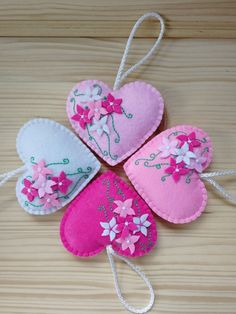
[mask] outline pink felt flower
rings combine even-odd
[[[181,175],[184,175],[188,173],[189,171],[189,169],[185,168],[185,166],[184,162],[179,163],[177,164],[175,159],[173,158],[171,158],[170,161],[170,167],[166,168],[165,171],[166,173],[171,174],[175,182],[178,182],[180,178]]]
[[[46,194],[52,194],[53,192],[52,186],[55,185],[55,182],[51,180],[49,180],[45,177],[44,176],[40,176],[37,181],[33,184],[33,188],[37,189],[38,191],[39,198],[41,198]]]
[[[54,207],[58,207],[56,208],[60,207],[60,201],[56,198],[58,197],[56,193],[52,194],[44,194],[43,199],[42,197],[39,201],[40,204],[43,204],[43,209],[48,209]]]
[[[196,149],[198,150],[195,150],[196,159],[192,159],[190,162],[190,166],[189,164],[188,167],[189,169],[193,169],[200,173],[203,171],[203,166],[206,162],[207,161],[207,157],[202,156],[201,150],[200,149]]]
[[[28,200],[31,202],[33,201],[36,196],[38,196],[38,191],[34,188],[32,187],[33,183],[28,180],[29,179],[24,179],[23,184],[24,182],[24,187],[21,192],[26,195]]]
[[[182,147],[178,148],[175,149],[175,155],[177,155],[176,160],[176,162],[177,164],[183,162],[187,165],[191,165],[190,164],[191,159],[195,159],[196,157],[196,156],[193,152],[189,150],[189,144],[186,142],[185,142]]]
[[[102,105],[107,111],[109,113],[115,112],[119,114],[122,114],[122,109],[121,107],[122,99],[115,99],[113,95],[109,93],[106,99],[107,100],[102,101]]]
[[[88,117],[89,111],[89,109],[85,109],[83,108],[79,105],[76,106],[77,114],[76,114],[70,118],[73,120],[79,122],[79,123],[81,127],[81,128],[85,129],[86,125],[87,124],[92,122],[90,118]]]
[[[129,249],[131,253],[132,254],[133,254],[135,250],[135,246],[134,244],[139,240],[140,236],[136,236],[132,235],[129,234],[126,238],[122,238],[122,237],[116,240],[116,242],[121,244],[121,247],[123,251],[127,249]]]
[[[159,147],[159,149],[161,152],[160,157],[162,158],[166,158],[170,156],[175,154],[175,148],[177,147],[178,143],[178,141],[176,140],[171,140],[167,138],[164,137],[162,141],[162,146]]]
[[[97,120],[99,120],[101,116],[101,115],[105,115],[107,114],[107,110],[106,109],[102,107],[102,105],[100,101],[96,102],[92,102],[88,104],[89,108],[88,118],[91,119],[93,117]]]
[[[118,217],[117,222],[117,228],[116,228],[120,233],[121,231],[121,238],[126,238],[129,234],[130,231],[133,232],[138,229],[137,228],[136,224],[133,221],[133,220],[131,216],[129,216],[125,218],[122,217]]]
[[[119,200],[114,201],[114,202],[117,206],[114,210],[115,213],[120,214],[121,217],[126,218],[127,215],[135,215],[135,213],[133,209],[131,208],[133,200],[132,199],[128,199],[123,202]]]
[[[50,179],[54,181],[54,185],[52,186],[53,190],[59,190],[61,193],[66,194],[69,186],[73,183],[73,181],[68,179],[64,171],[62,171],[59,176],[60,177],[53,177]]]
[[[196,136],[195,132],[192,132],[188,135],[186,135],[182,134],[178,136],[177,135],[177,139],[178,139],[182,142],[181,145],[181,146],[186,142],[187,142],[189,146],[189,150],[192,151],[193,151],[194,147],[199,147],[201,144],[201,142],[196,139]]]
[[[52,174],[52,170],[48,168],[45,166],[46,164],[44,160],[42,160],[37,163],[38,164],[32,165],[33,173],[32,180],[34,181],[38,179],[40,175],[41,176],[45,176],[49,174]]]

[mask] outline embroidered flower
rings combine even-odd
[[[69,186],[73,183],[73,181],[68,179],[64,171],[62,171],[59,176],[60,177],[51,177],[51,181],[52,180],[54,181],[54,185],[52,186],[53,190],[59,190],[61,193],[66,194]]]
[[[107,100],[102,101],[102,105],[107,111],[109,113],[115,112],[119,114],[122,114],[122,109],[121,107],[122,99],[115,99],[113,95],[109,93],[106,99]]]
[[[103,108],[101,102],[92,102],[88,104],[90,111],[89,109],[88,117],[90,120],[93,116],[96,120],[99,120],[101,115],[103,115],[107,114],[107,112],[105,108]]]
[[[89,115],[89,109],[85,109],[83,108],[79,105],[76,106],[77,114],[76,114],[70,118],[73,120],[79,122],[79,123],[81,127],[81,128],[85,129],[86,125],[87,124],[92,122],[90,118],[89,120],[88,113]]]
[[[129,231],[133,232],[138,229],[137,228],[137,227],[133,221],[132,217],[129,216],[125,218],[121,217],[118,217],[117,224],[117,229],[120,233],[121,231],[121,238],[125,238],[129,235]]]
[[[182,162],[182,161],[187,165],[191,164],[190,163],[190,159],[195,158],[196,158],[196,156],[193,152],[189,150],[189,146],[187,142],[185,142],[182,147],[175,149],[175,155],[177,155],[176,162],[177,164]]]
[[[207,157],[202,156],[201,154],[202,154],[200,149],[196,149],[195,153],[196,157],[196,158],[191,160],[189,165],[188,166],[189,169],[193,169],[200,173],[203,171],[203,166],[206,162],[207,161]]]
[[[181,162],[177,164],[175,159],[173,158],[171,158],[170,161],[170,167],[166,168],[165,171],[166,173],[171,174],[175,182],[178,182],[180,178],[181,175],[184,175],[188,173],[189,171],[189,169],[185,168],[185,166],[184,162]]]
[[[134,232],[134,235],[135,233],[140,231],[143,235],[147,236],[147,229],[151,224],[152,223],[147,220],[148,216],[148,214],[144,214],[140,217],[134,217],[133,219],[134,225],[135,223],[137,228]]]
[[[165,158],[175,154],[175,148],[177,147],[178,143],[178,141],[176,140],[171,140],[167,138],[164,137],[162,141],[162,143],[163,145],[159,147],[159,149],[162,153],[161,152],[160,157]]]
[[[122,237],[116,240],[116,242],[121,244],[121,247],[123,251],[127,249],[129,249],[131,253],[132,254],[133,254],[135,250],[135,246],[134,244],[139,240],[140,236],[136,236],[132,235],[129,234],[126,238],[122,238]]]
[[[28,200],[31,202],[33,201],[36,196],[38,196],[38,191],[34,188],[32,187],[33,183],[28,180],[29,179],[24,179],[23,184],[24,182],[24,187],[21,191],[22,193],[26,195]]]
[[[52,194],[44,194],[43,199],[42,197],[39,201],[40,204],[43,204],[43,209],[48,209],[54,207],[58,207],[56,208],[60,207],[60,201],[56,198],[58,197],[56,193]]]
[[[95,86],[91,87],[93,88],[87,87],[84,93],[80,95],[79,96],[80,101],[84,103],[85,102],[91,102],[96,101],[101,99],[101,95],[99,95],[99,91],[102,89],[100,87],[95,85]]]
[[[91,131],[96,131],[99,136],[101,136],[103,133],[104,132],[108,134],[109,134],[109,129],[106,123],[108,118],[109,117],[105,116],[98,121],[94,119],[93,120],[93,124],[90,128]]]
[[[33,187],[34,188],[38,190],[39,199],[40,198],[41,198],[46,194],[52,194],[53,192],[52,186],[55,185],[55,182],[51,180],[49,180],[45,177],[41,175],[36,182],[32,185]]]
[[[182,142],[181,145],[181,146],[185,143],[187,142],[189,146],[189,150],[192,151],[193,151],[194,146],[195,147],[199,147],[201,145],[200,141],[196,140],[196,136],[195,132],[193,132],[188,135],[180,134],[182,135],[177,136],[177,140],[178,139]]]
[[[100,222],[100,224],[104,229],[103,234],[102,232],[102,236],[108,236],[109,234],[110,240],[111,241],[113,241],[116,236],[116,233],[119,233],[118,229],[117,231],[117,226],[115,217],[113,217],[110,221],[109,223],[105,222]]]
[[[39,161],[37,164],[32,165],[33,173],[32,180],[34,181],[38,179],[40,175],[41,176],[45,176],[49,174],[52,174],[52,170],[51,170],[45,166],[46,164],[44,160]]]
[[[120,214],[121,217],[126,218],[127,215],[135,215],[135,213],[131,206],[133,201],[132,199],[128,199],[123,202],[119,200],[114,201],[114,203],[118,206],[114,209],[114,213]]]

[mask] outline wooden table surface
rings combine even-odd
[[[165,18],[167,29],[160,49],[150,61],[129,77],[128,81],[139,79],[147,81],[159,89],[165,99],[166,113],[162,128],[186,123],[201,127],[209,133],[213,141],[215,151],[210,170],[236,168],[236,11],[236,1],[207,0],[22,0],[0,0],[0,141],[1,145],[0,173],[22,166],[15,149],[15,138],[21,125],[35,117],[51,118],[70,128],[65,111],[65,100],[70,89],[80,80],[92,78],[102,79],[112,86],[131,26],[138,17],[148,11],[157,11]],[[116,297],[110,268],[105,252],[87,261],[71,256],[60,244],[58,229],[63,210],[47,217],[33,217],[24,212],[17,203],[15,195],[15,178],[0,189],[0,314],[57,314],[126,313]],[[198,220],[186,225],[171,225],[156,217],[159,231],[159,242],[150,255],[134,260],[148,276],[155,288],[156,300],[152,313],[160,314],[193,313],[215,314],[236,313],[236,208],[219,197],[208,186],[209,200],[206,210]],[[147,302],[148,295],[143,282],[123,264],[118,263],[121,285],[129,302],[140,306]],[[138,32],[129,55],[128,65],[135,63],[151,45],[158,32],[158,23],[146,21]],[[219,181],[231,191],[235,192],[235,178],[224,178]],[[124,177],[121,164],[112,169]]]

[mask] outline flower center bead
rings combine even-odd
[[[124,210],[127,208],[124,206],[121,208]]]
[[[190,144],[191,142],[190,138],[187,142]]]
[[[84,118],[84,114],[82,114],[81,116],[82,120]]]
[[[50,201],[49,197],[47,200],[48,204]]]
[[[128,226],[128,222],[125,222],[125,226]]]
[[[126,244],[130,244],[130,240],[125,241],[128,243]]]
[[[29,187],[27,191],[28,191],[29,194],[31,191]]]
[[[62,186],[63,183],[61,182],[60,181],[58,185],[61,186]]]
[[[178,172],[179,172],[179,169],[177,167],[175,171]]]

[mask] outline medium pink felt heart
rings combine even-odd
[[[70,204],[62,219],[61,224],[60,232],[62,243],[68,251],[78,256],[85,257],[95,255],[104,250],[108,245],[112,245],[113,249],[121,255],[132,257],[142,256],[150,251],[156,243],[157,237],[156,225],[150,210],[146,204],[132,187],[129,186],[116,175],[113,172],[109,171],[103,174],[78,195]]]
[[[205,208],[207,200],[207,192],[204,184],[201,180],[199,174],[208,167],[212,159],[212,144],[210,138],[203,130],[190,126],[183,125],[172,128],[165,131],[158,135],[144,146],[125,163],[124,168],[128,176],[138,192],[149,205],[155,213],[164,219],[174,223],[187,223],[197,218]]]
[[[67,113],[72,126],[82,139],[102,158],[111,165],[116,165],[137,150],[158,127],[162,118],[164,106],[163,100],[159,92],[152,86],[144,82],[136,81],[125,85],[118,90],[113,91],[104,82],[93,80],[87,80],[79,83],[73,88],[68,97],[67,102]]]

